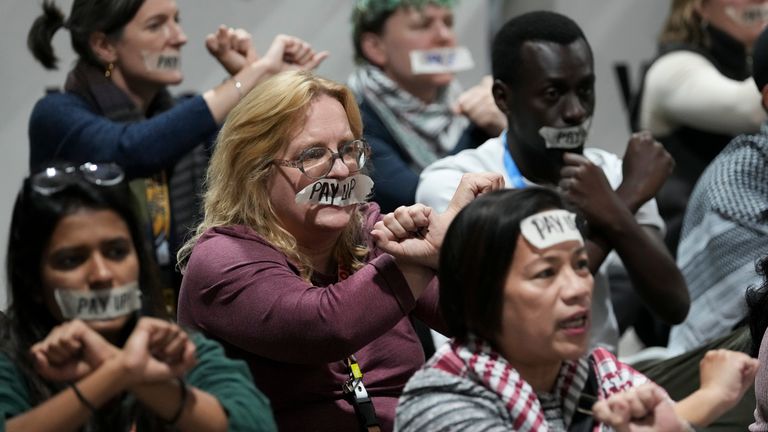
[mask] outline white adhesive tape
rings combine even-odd
[[[725,9],[726,14],[738,24],[749,27],[759,25],[764,25],[768,20],[768,4],[765,3],[759,4],[746,5],[740,8],[733,6],[726,6]]]
[[[174,50],[166,50],[162,52],[142,52],[142,56],[144,61],[145,67],[150,71],[175,71],[181,69],[181,57],[179,52]]]
[[[295,203],[302,203],[343,206],[354,204],[367,202],[372,192],[373,186],[373,181],[370,177],[360,174],[358,174],[340,181],[335,179],[321,179],[307,186],[296,194]]]
[[[583,245],[583,239],[576,223],[576,216],[574,213],[560,209],[541,212],[526,218],[521,222],[521,233],[528,242],[538,249],[546,249],[556,244],[568,241],[577,241]]]
[[[100,289],[89,291],[83,291],[63,289],[54,289],[54,296],[64,318],[68,319],[97,320],[110,319],[127,315],[141,308],[141,293],[137,282],[133,282],[120,287],[109,289]]]
[[[562,149],[569,150],[578,148],[584,146],[588,135],[591,124],[591,117],[585,120],[582,124],[576,126],[563,128],[545,127],[540,128],[539,133],[544,139],[546,148],[551,149]]]
[[[450,73],[468,70],[474,67],[474,63],[470,51],[465,47],[453,47],[428,50],[414,50],[410,52],[411,69],[413,74],[423,74]]]

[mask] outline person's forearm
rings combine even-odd
[[[585,246],[589,263],[590,271],[593,275],[597,273],[611,250],[611,247],[597,235],[590,234],[586,239]]]
[[[675,411],[678,416],[686,420],[692,425],[696,427],[706,427],[733,406],[731,405],[724,405],[721,401],[717,394],[701,389],[699,389],[684,399],[675,404]]]
[[[205,432],[226,431],[228,427],[228,417],[216,398],[205,392],[193,387],[187,387],[187,393],[186,398],[182,399],[182,390],[177,380],[155,383],[139,385],[131,389],[135,396],[148,408],[160,418],[169,421],[181,410],[175,425],[182,431],[201,431]]]
[[[38,431],[45,432],[77,431],[86,422],[93,413],[78,397],[73,388],[66,388],[50,399],[30,410],[6,421],[6,431],[11,432]],[[122,392],[126,388],[125,373],[117,362],[107,361],[97,370],[75,384],[86,401],[96,408],[103,406],[106,402]]]
[[[609,227],[603,227],[606,232],[597,234],[605,242],[611,238],[610,245],[620,256],[637,292],[659,317],[669,324],[677,324],[684,320],[690,305],[690,299],[685,281],[674,260],[666,248],[655,228],[644,228],[637,223],[633,216],[647,201],[633,185],[623,182],[615,192],[625,206],[624,211],[618,211],[614,219],[615,223]]]
[[[422,293],[417,302],[416,306],[410,314],[419,319],[432,329],[447,336],[452,336],[448,328],[439,305],[439,283],[436,275],[434,276],[426,288]]]
[[[686,284],[677,266],[662,242],[655,238],[636,222],[629,211],[616,213],[615,223],[608,227],[603,227],[603,231],[600,236],[606,243],[610,238],[610,244],[620,257],[624,265],[636,291],[645,302],[662,320],[669,324],[677,324],[683,321],[687,314],[690,302]]]
[[[435,278],[435,271],[427,267],[418,264],[407,262],[402,259],[396,259],[397,264],[405,279],[413,295],[414,299],[418,299],[430,283]]]
[[[206,301],[194,294],[185,307],[180,309],[179,319],[183,324],[204,329],[218,338],[252,353],[274,360],[299,364],[335,361],[361,348],[396,325],[416,305],[413,296],[393,258],[385,254],[371,259],[346,279],[327,286],[315,286],[300,277],[295,270],[280,262],[269,263],[285,259],[270,247],[257,245],[239,257],[232,256],[222,257],[217,248],[203,248],[195,253],[206,260],[191,258],[187,277],[191,280],[207,280],[215,275],[222,282],[211,288],[212,301]],[[267,265],[233,265],[232,263],[253,262],[256,258]],[[205,285],[192,283],[189,292],[199,292]],[[322,317],[324,325],[316,325],[318,317]],[[280,341],[269,335],[281,334]]]
[[[616,189],[615,193],[624,204],[629,212],[633,215],[637,213],[641,206],[647,202],[648,200],[639,196],[638,191],[634,186],[638,186],[632,182],[624,182]]]
[[[221,124],[229,113],[239,101],[244,96],[260,82],[271,75],[267,67],[266,63],[257,61],[245,67],[233,77],[212,89],[205,92],[203,97],[207,104],[211,113],[217,124]]]

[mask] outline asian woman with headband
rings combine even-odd
[[[702,365],[701,389],[675,405],[664,390],[601,347],[588,352],[593,281],[577,216],[568,210],[562,198],[553,190],[535,187],[493,192],[478,198],[458,214],[447,231],[439,257],[440,307],[455,340],[443,346],[408,383],[397,407],[396,429],[403,432],[430,430],[455,431],[646,431],[690,431],[690,424],[703,427],[735,404],[749,387],[757,369],[757,362],[741,352],[713,352]],[[402,235],[390,230],[387,237],[401,239]]]

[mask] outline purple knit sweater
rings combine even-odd
[[[222,342],[230,355],[247,361],[258,387],[270,398],[280,430],[357,431],[358,427],[351,405],[343,399],[341,387],[347,376],[342,361],[348,354],[355,353],[365,375],[364,381],[385,432],[392,429],[397,400],[407,380],[424,362],[424,355],[408,315],[417,317],[438,330],[445,330],[438,309],[437,283],[433,282],[418,301],[414,299],[402,274],[391,257],[372,246],[368,264],[343,281],[338,281],[336,275],[315,274],[312,284],[300,278],[298,270],[287,257],[247,226],[229,226],[211,229],[200,238],[191,255],[181,289],[178,312],[179,321]],[[367,233],[380,217],[378,205],[361,205]]]

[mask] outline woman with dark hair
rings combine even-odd
[[[124,168],[129,179],[140,178],[133,187],[142,204],[142,216],[151,227],[157,261],[172,275],[175,252],[189,231],[199,219],[201,186],[208,160],[212,138],[228,113],[242,97],[263,79],[286,69],[314,68],[326,57],[327,53],[315,53],[307,43],[294,37],[278,35],[263,58],[257,55],[246,32],[222,27],[206,41],[209,50],[231,75],[229,79],[197,96],[175,101],[167,90],[167,86],[179,84],[184,79],[180,68],[181,49],[188,41],[179,22],[179,11],[175,0],[75,0],[68,18],[49,0],[43,1],[43,14],[33,23],[28,36],[28,45],[35,58],[48,69],[55,68],[57,60],[50,40],[60,28],[68,29],[78,61],[68,76],[63,92],[49,93],[36,104],[29,122],[30,166],[33,171],[57,161],[83,163],[87,161],[116,163]]]
[[[440,309],[455,340],[439,349],[423,369],[416,373],[406,386],[397,409],[396,428],[401,431],[444,430],[585,431],[608,430],[626,431],[633,425],[653,426],[655,431],[684,431],[687,426],[685,419],[702,427],[732,406],[746,390],[757,366],[744,354],[733,353],[718,364],[726,379],[715,379],[702,371],[702,389],[675,405],[662,389],[600,347],[587,353],[593,281],[577,216],[568,210],[559,194],[551,190],[534,187],[494,192],[479,197],[458,214],[447,231],[440,253],[438,276],[440,284]]]
[[[255,387],[245,364],[226,358],[218,344],[199,335],[189,334],[168,319],[160,302],[152,262],[140,225],[132,212],[130,193],[120,168],[114,164],[88,165],[51,167],[26,179],[14,206],[7,257],[7,272],[11,303],[6,317],[0,320],[0,417],[6,431],[60,431],[64,430],[159,431],[175,428],[199,431],[246,431],[275,429],[267,400]]]

